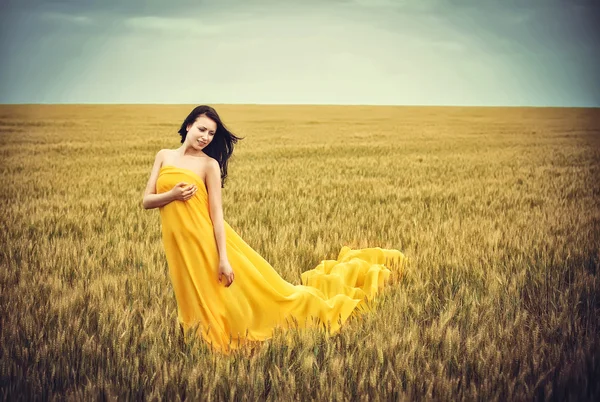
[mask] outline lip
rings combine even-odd
[[[199,144],[203,146],[207,144],[207,142],[199,142]]]

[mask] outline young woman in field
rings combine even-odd
[[[301,328],[317,326],[325,328],[332,334],[338,332],[341,326],[354,312],[363,310],[388,280],[392,272],[384,264],[390,263],[399,268],[405,258],[399,251],[377,248],[358,250],[343,247],[336,260],[324,260],[315,269],[304,272],[301,276],[302,285],[294,285],[286,281],[224,221],[221,200],[221,189],[227,175],[228,161],[239,138],[227,129],[214,109],[208,106],[198,106],[186,117],[179,131],[182,145],[176,149],[163,149],[157,153],[143,197],[144,209],[160,208],[162,238],[178,309],[178,322],[187,340],[188,330],[192,329],[217,350],[227,354],[232,350],[252,341],[261,341],[271,338],[276,327],[284,329],[294,326]]]

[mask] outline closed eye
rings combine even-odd
[[[199,131],[203,132],[207,130],[205,127],[201,126],[202,127],[198,127]],[[213,131],[209,131],[210,136],[211,135],[215,135],[215,132]]]

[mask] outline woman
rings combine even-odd
[[[379,248],[356,250],[343,247],[337,260],[326,260],[314,269],[301,274],[302,286],[288,283],[224,221],[221,200],[221,189],[227,176],[227,163],[239,138],[226,128],[215,110],[208,106],[197,106],[185,119],[179,131],[182,145],[175,150],[165,149],[158,151],[143,198],[144,209],[160,208],[162,227],[162,237],[178,309],[178,321],[185,335],[191,327],[217,350],[227,354],[232,350],[250,341],[261,341],[271,338],[275,328],[324,326],[334,335],[353,312],[365,307],[365,301],[371,300],[388,279],[392,271],[382,264],[391,263],[399,267],[404,261],[404,256],[398,250],[386,250]]]

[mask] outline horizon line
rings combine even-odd
[[[451,108],[459,107],[478,108],[535,108],[578,109],[599,109],[600,105],[596,106],[568,106],[546,105],[483,105],[461,104],[366,104],[350,103],[346,104],[328,103],[221,103],[217,102],[213,103],[155,103],[151,102],[133,103],[129,102],[123,103],[96,103],[92,102],[74,103],[65,102],[51,103],[0,103],[0,106],[177,106],[204,105],[235,106],[312,106],[343,107],[422,107],[442,108],[444,107]]]

